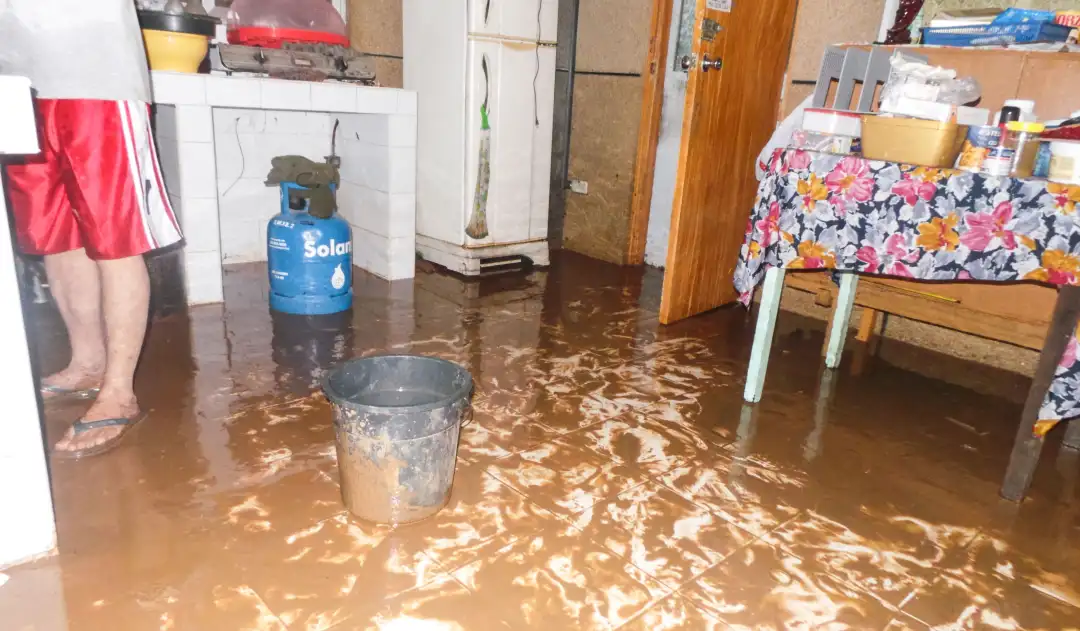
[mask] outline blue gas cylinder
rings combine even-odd
[[[271,310],[287,313],[306,315],[320,315],[341,312],[350,308],[353,300],[352,283],[352,253],[351,230],[349,224],[336,213],[328,219],[321,219],[308,214],[308,200],[302,200],[303,208],[291,208],[289,190],[304,188],[292,182],[284,182],[280,184],[281,198],[281,213],[271,219],[268,226],[267,239]]]

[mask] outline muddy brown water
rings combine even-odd
[[[657,323],[661,274],[559,253],[550,269],[474,284],[435,273],[392,284],[357,272],[353,314],[309,335],[276,322],[267,309],[265,266],[228,267],[224,303],[156,313],[137,378],[137,392],[151,416],[120,449],[100,459],[51,463],[60,553],[35,564],[1,572],[0,627],[70,630],[368,628],[526,629],[820,628],[1068,628],[1080,620],[1080,463],[1075,452],[1059,449],[1060,431],[1050,435],[1029,499],[1018,508],[996,499],[1028,380],[886,341],[878,358],[865,358],[857,372],[855,345],[831,378],[820,368],[824,324],[782,312],[762,404],[745,407],[739,398],[753,331],[752,313],[725,308],[665,328]],[[342,507],[330,404],[316,392],[323,371],[350,357],[392,352],[431,354],[462,363],[476,378],[475,421],[462,430],[453,493],[446,507],[424,521],[394,529],[359,522]],[[28,320],[40,371],[56,370],[67,361],[66,341],[54,311],[32,308]],[[45,425],[54,442],[86,405],[49,406]]]

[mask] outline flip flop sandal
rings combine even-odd
[[[122,426],[122,432],[102,443],[82,449],[74,450],[64,450],[52,449],[53,457],[64,460],[75,460],[103,454],[116,448],[137,424],[146,418],[146,412],[142,412],[130,418],[113,418],[94,421],[77,421],[72,426],[74,436],[93,430],[113,426]]]
[[[68,388],[52,385],[42,384],[39,390],[42,395],[43,400],[56,400],[65,398],[88,399],[95,397],[100,391],[100,387],[95,387],[79,389]]]

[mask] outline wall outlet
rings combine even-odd
[[[584,195],[588,194],[588,181],[570,179],[569,188],[571,192]]]

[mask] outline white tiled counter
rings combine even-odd
[[[414,276],[415,234],[416,93],[399,89],[235,76],[200,75],[154,71],[152,81],[156,113],[156,136],[167,188],[185,235],[184,261],[189,304],[222,302],[222,263],[266,261],[266,224],[279,210],[278,188],[263,185],[272,157],[291,153],[320,161],[329,154],[334,121],[340,121],[335,148],[342,161],[338,211],[353,227],[354,265],[391,281]]]

